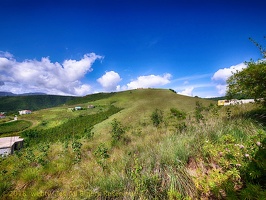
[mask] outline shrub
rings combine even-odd
[[[175,108],[171,108],[170,111],[172,116],[176,117],[177,119],[181,120],[186,118],[186,113],[182,111],[180,111]]]
[[[105,147],[105,144],[101,143],[94,152],[94,155],[98,164],[103,168],[101,169],[106,169],[107,165],[106,164],[106,159],[110,157],[109,152],[108,154],[108,149],[109,148]]]
[[[161,110],[157,109],[154,109],[156,110],[152,113],[151,118],[152,121],[154,126],[158,127],[163,121],[163,112]]]
[[[111,124],[112,124],[111,136],[112,138],[112,144],[115,144],[122,139],[122,138],[125,133],[125,129],[121,124],[120,122],[115,119],[114,119]]]
[[[198,123],[199,122],[204,120],[204,117],[202,113],[204,109],[203,104],[198,101],[196,101],[195,116],[195,117]]]

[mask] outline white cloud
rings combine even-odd
[[[232,66],[229,68],[220,69],[216,72],[215,73],[212,78],[212,80],[217,81],[215,82],[226,83],[226,81],[231,75],[237,71],[241,71],[243,69],[247,67],[248,66],[244,63],[240,63],[240,64]]]
[[[11,57],[0,57],[0,79],[4,84],[0,86],[0,90],[4,91],[10,91],[15,93],[34,92],[43,92],[51,94],[72,95],[84,95],[89,93],[91,88],[88,84],[84,84],[80,81],[88,72],[92,71],[92,65],[95,60],[103,58],[100,56],[92,53],[90,54],[85,54],[83,58],[79,60],[66,60],[61,64],[57,62],[53,63],[50,61],[49,57],[43,58],[42,57],[41,61],[35,60],[25,60],[22,62],[18,62]]]
[[[226,80],[234,73],[238,71],[240,71],[247,67],[248,66],[244,63],[239,63],[241,64],[230,66],[232,67],[220,69],[213,74],[212,79],[216,85],[216,89],[217,89],[219,95],[224,96],[226,93],[227,85]]]
[[[179,94],[187,96],[193,96],[192,91],[193,93],[194,87],[190,87],[188,88],[187,88],[184,90],[180,92],[177,93]]]
[[[8,58],[12,58],[14,56],[12,54],[8,52],[0,51],[0,57]]]
[[[97,79],[97,80],[106,91],[109,91],[120,90],[120,86],[117,84],[123,79],[121,79],[119,74],[113,71],[108,71],[110,72],[106,72],[101,78]]]
[[[218,94],[223,96],[224,95],[225,95],[227,87],[227,85],[225,84],[218,84],[216,87],[217,91],[218,89]]]
[[[167,73],[162,76],[158,75],[154,75],[142,76],[138,77],[137,80],[135,80],[127,84],[127,88],[130,89],[144,88],[155,87],[163,86],[164,85],[170,83],[171,74]]]

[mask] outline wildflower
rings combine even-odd
[[[242,149],[244,148],[244,145],[239,145],[239,148]]]
[[[245,157],[248,158],[249,156],[249,154],[245,154]]]
[[[236,164],[237,167],[241,167],[241,164]]]
[[[259,142],[256,142],[257,146],[261,146],[261,142],[257,141]]]

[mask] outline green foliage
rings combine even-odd
[[[175,108],[171,108],[170,111],[172,116],[173,116],[177,119],[182,120],[186,118],[186,113],[182,111],[179,111],[179,110]]]
[[[258,185],[247,183],[247,186],[242,190],[241,190],[240,194],[240,198],[243,199],[248,200],[259,199],[257,200],[262,199],[260,200],[266,199],[266,193],[265,189],[264,189]]]
[[[151,116],[151,119],[154,126],[158,127],[163,121],[163,114],[162,110],[160,110],[156,108],[155,111],[154,110]]]
[[[203,121],[204,119],[203,113],[201,112],[203,112],[205,108],[204,108],[203,104],[198,101],[196,101],[195,116],[197,122]]]
[[[89,127],[91,128],[85,128],[84,130],[84,134],[85,136],[84,137],[88,139],[89,139],[93,138],[94,134],[94,132],[92,130],[93,127]]]
[[[74,164],[75,163],[79,163],[81,160],[81,149],[82,143],[78,142],[80,141],[74,140],[72,143],[72,147],[73,151],[75,154]]]
[[[97,162],[102,168],[104,171],[107,168],[106,159],[108,159],[110,156],[108,152],[108,148],[106,147],[104,143],[101,143],[94,152],[95,153],[93,153],[95,157]]]
[[[17,120],[19,121],[16,121],[0,124],[0,135],[4,134],[8,134],[16,132],[22,131],[26,129],[32,125],[33,124],[29,121],[21,120]]]
[[[240,71],[236,71],[232,76],[228,78],[227,82],[228,86],[227,95],[229,99],[233,98],[237,95],[243,95],[249,98],[259,99],[262,98],[266,99],[266,62],[265,60],[261,60],[257,62],[252,61],[245,63],[248,64],[246,68]],[[257,46],[261,52],[264,58],[266,58],[266,52],[265,48],[264,48],[256,42],[254,40],[250,39]],[[266,106],[266,101],[264,101],[264,106]]]
[[[47,95],[34,95],[30,96],[15,96],[0,97],[0,110],[3,111],[8,112],[12,111],[13,112],[17,112],[20,110],[27,109],[34,110],[38,110],[46,108],[49,108],[64,104],[65,103],[70,100],[74,99],[77,97],[67,96]]]
[[[185,122],[179,122],[181,123],[177,123],[175,126],[176,129],[178,133],[181,133],[187,130],[187,126]]]
[[[38,156],[37,154],[36,160],[39,164],[44,166],[45,165],[48,163],[48,153],[50,146],[50,145],[46,143],[47,144],[40,144],[38,147],[40,153],[39,154]]]
[[[228,108],[227,106],[226,111],[227,119],[231,119],[232,112],[229,106]]]
[[[0,199],[50,199],[54,198],[71,199],[192,199],[265,199],[265,138],[265,109],[256,110],[257,104],[230,106],[230,120],[225,120],[228,115],[226,107],[219,108],[206,100],[180,96],[168,91],[143,89],[118,93],[107,99],[102,99],[94,105],[108,105],[113,104],[124,108],[122,113],[116,106],[102,112],[97,109],[93,109],[93,115],[90,110],[74,113],[53,111],[48,113],[56,115],[52,119],[65,118],[64,122],[56,126],[50,126],[51,118],[35,118],[37,122],[48,121],[46,126],[39,124],[35,129],[24,131],[22,135],[25,139],[27,147],[14,154],[4,158],[0,157]],[[161,113],[167,113],[172,116],[167,118],[165,114],[159,126],[163,123],[168,124],[159,129],[155,129],[150,115],[156,108],[161,109]],[[131,142],[126,145],[114,146],[110,145],[111,131],[110,122],[115,133],[115,141],[124,142],[126,136]],[[197,109],[203,118],[205,123],[195,123],[196,119],[192,112],[198,99]],[[179,113],[175,111],[184,110],[190,117],[178,119]],[[107,118],[115,113],[116,121]],[[33,117],[37,117],[38,113],[42,114],[47,112],[38,111]],[[127,124],[126,128],[119,123]],[[253,111],[247,113],[247,109]],[[68,114],[75,117],[71,118]]]
[[[115,144],[122,139],[122,138],[125,133],[125,129],[122,125],[121,122],[117,121],[117,119],[114,119],[111,124],[112,124],[111,136],[112,138],[112,144]]]
[[[238,71],[235,73],[227,80],[228,86],[227,96],[230,98],[234,97],[237,94],[242,94],[248,97],[256,99],[262,98],[266,98],[266,62],[264,61],[260,61],[258,62],[251,62],[247,63],[248,67],[242,70],[243,71]]]
[[[170,92],[177,93],[175,90],[171,89],[168,90],[172,91]]]
[[[137,154],[134,154],[131,162],[132,162],[130,167],[127,167],[127,174],[130,181],[131,189],[135,197],[143,199],[189,199],[197,196],[196,193],[197,193],[196,188],[191,178],[183,166],[176,166],[173,168],[170,166],[165,165],[155,166],[151,167],[150,169],[145,166],[145,162],[140,161]]]
[[[85,129],[89,130],[96,124],[106,119],[113,114],[116,113],[122,109],[117,108],[113,106],[110,106],[109,110],[90,115],[86,116],[80,116],[73,119],[71,119],[59,126],[54,127],[49,129],[45,129],[39,130],[33,129],[22,132],[22,136],[23,138],[24,136],[26,145],[32,145],[44,142],[48,142],[59,141],[64,142],[64,141],[74,137],[84,137],[84,136],[88,137],[88,132],[84,131]],[[90,136],[93,134],[89,132]]]
[[[220,198],[224,197],[223,192],[232,198],[239,198],[234,189],[242,187],[245,188],[241,191],[240,196],[245,194],[247,199],[251,199],[252,193],[249,189],[252,188],[256,189],[256,192],[260,193],[259,197],[266,196],[261,191],[266,179],[265,175],[266,163],[265,165],[266,153],[265,148],[266,134],[263,130],[259,130],[257,134],[251,135],[245,137],[239,137],[239,134],[236,134],[236,130],[231,129],[230,131],[224,130],[227,134],[222,135],[215,143],[207,140],[202,147],[206,161],[212,165],[208,171],[208,176],[202,179],[200,178],[197,180],[202,192],[205,193],[211,192]],[[242,141],[241,144],[237,142]]]

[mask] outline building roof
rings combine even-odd
[[[6,137],[0,138],[0,148],[6,148],[11,147],[14,143],[23,141],[25,139],[18,137],[20,136],[14,136],[12,137]]]

